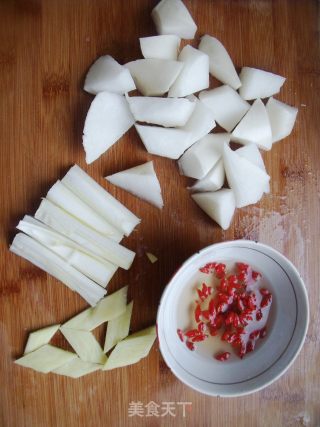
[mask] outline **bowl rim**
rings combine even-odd
[[[269,245],[255,241],[242,239],[241,239],[215,243],[207,246],[193,254],[182,263],[169,280],[162,293],[158,307],[156,323],[157,325],[157,332],[160,352],[165,362],[177,379],[189,387],[205,395],[213,397],[238,397],[252,394],[265,388],[280,378],[293,364],[301,350],[305,341],[310,319],[310,310],[307,290],[303,279],[296,267],[289,259],[280,252]],[[304,297],[305,308],[306,308],[303,327],[299,345],[287,365],[282,368],[274,377],[260,385],[253,387],[249,390],[235,393],[231,392],[224,393],[218,392],[209,392],[205,391],[193,384],[185,378],[183,379],[168,362],[164,350],[161,345],[159,329],[159,322],[165,298],[170,286],[180,272],[187,264],[191,263],[201,255],[217,247],[231,247],[238,244],[246,245],[249,247],[259,247],[273,253],[276,257],[280,258],[283,263],[288,265],[292,270],[297,279],[297,283],[301,290]]]

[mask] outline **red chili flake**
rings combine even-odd
[[[241,272],[247,273],[249,269],[249,265],[244,263],[239,263],[241,262],[237,263],[236,263],[238,271]]]
[[[249,340],[247,343],[246,348],[246,352],[249,353],[247,352],[251,352],[253,351],[255,346],[254,341]]]
[[[231,285],[230,287],[229,285],[227,292],[229,296],[234,297],[236,293],[236,289],[235,287]]]
[[[228,288],[228,281],[224,278],[222,278],[218,287],[217,288],[218,290],[222,292],[226,292]]]
[[[217,329],[211,325],[209,325],[209,332],[211,336],[216,336],[218,333]]]
[[[218,314],[216,317],[215,321],[214,321],[213,325],[216,329],[220,329],[223,326],[224,322],[224,315],[222,314]]]
[[[209,303],[208,310],[211,315],[216,315],[215,300],[212,298]]]
[[[228,325],[232,325],[234,320],[235,313],[231,311],[226,315],[225,322],[225,324]]]
[[[263,315],[261,309],[259,309],[258,311],[257,309],[256,316],[256,320],[259,321],[262,319]]]
[[[206,326],[204,322],[200,322],[198,325],[198,330],[201,334],[205,334],[204,333],[206,329]]]
[[[177,333],[181,341],[184,342],[184,337],[183,333],[181,329],[177,329]]]
[[[188,341],[186,341],[186,345],[189,350],[193,351],[195,350],[195,346],[192,342]]]
[[[262,308],[266,307],[270,304],[271,304],[272,299],[272,295],[270,294],[268,295],[263,297],[261,301],[260,306]]]
[[[198,270],[201,272],[207,274],[211,273],[215,268],[216,267],[216,263],[214,262],[210,262],[212,263],[207,263],[207,264]]]
[[[250,339],[253,340],[257,339],[260,335],[260,330],[256,330],[252,332],[251,332],[249,336]]]
[[[269,290],[265,288],[260,288],[262,289],[259,289],[260,294],[263,296],[267,296],[271,294]]]
[[[230,275],[227,280],[228,280],[228,284],[232,286],[238,285],[238,279],[236,275]]]
[[[228,341],[229,338],[231,334],[229,331],[226,331],[222,334],[221,339],[223,341]]]
[[[249,321],[252,321],[253,319],[251,315],[244,313],[243,313],[239,315],[239,319],[240,323],[244,326],[247,326]]]
[[[225,264],[219,263],[220,264],[216,264],[215,269],[215,273],[218,278],[222,278],[225,274],[226,266]]]
[[[241,325],[241,324],[238,314],[234,313],[233,325],[235,328],[239,328]]]
[[[237,307],[240,312],[242,312],[245,308],[243,301],[241,298],[238,298],[237,301]]]
[[[218,302],[220,303],[224,303],[229,304],[230,298],[229,296],[223,293],[218,293],[217,298]]]
[[[226,312],[226,311],[228,308],[228,304],[223,302],[222,302],[218,304],[217,309],[217,313],[222,313]]]
[[[241,283],[245,284],[247,280],[247,275],[246,273],[242,271],[243,272],[238,273],[237,277],[239,282],[243,282]]]
[[[238,327],[237,329],[237,333],[240,335],[245,334],[246,333],[245,328],[241,327]]]
[[[207,335],[203,334],[196,336],[195,337],[191,339],[193,343],[195,342],[199,342],[204,341],[207,337]]]
[[[200,318],[202,313],[201,308],[199,304],[197,304],[196,307],[194,314],[195,318],[195,320],[198,324],[200,322]]]
[[[248,296],[250,297],[247,297],[246,301],[244,302],[246,302],[246,306],[251,310],[252,310],[252,311],[256,309],[255,300],[256,299],[252,296]]]
[[[241,359],[243,358],[246,353],[246,346],[243,342],[241,346],[238,354]]]
[[[217,354],[214,356],[216,360],[221,361],[225,361],[229,359],[231,354],[230,352],[225,352]]]
[[[211,294],[212,290],[212,288],[208,286],[204,283],[202,283],[202,289],[197,289],[197,292],[201,301],[203,301]]]
[[[261,329],[260,332],[259,336],[260,338],[264,338],[266,336],[267,332],[266,327],[265,327]]]
[[[190,330],[186,332],[185,331],[185,335],[189,338],[193,338],[198,335],[199,335],[199,333],[198,329],[193,329],[191,330]]]
[[[260,280],[262,276],[261,273],[254,271],[252,271],[252,278],[255,282],[256,281]]]
[[[203,318],[206,320],[210,320],[210,314],[209,310],[205,310],[201,312],[202,319]]]

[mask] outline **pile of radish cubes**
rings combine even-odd
[[[280,91],[285,81],[284,77],[257,68],[243,67],[239,76],[228,53],[220,41],[209,35],[203,35],[197,49],[187,43],[180,51],[180,39],[193,39],[198,28],[181,0],[161,0],[151,12],[159,36],[139,38],[143,58],[121,65],[109,55],[100,57],[90,68],[85,81],[84,89],[95,96],[87,115],[83,133],[83,141],[87,163],[92,163],[104,153],[134,125],[147,151],[152,154],[178,160],[179,169],[182,174],[197,180],[190,189],[194,201],[215,221],[225,230],[229,227],[236,207],[240,208],[258,202],[264,194],[269,192],[269,177],[259,150],[270,150],[273,144],[289,135],[293,128],[298,110],[272,97]],[[113,183],[162,209],[163,204],[160,185],[151,162],[125,170],[106,178]],[[223,85],[209,90],[209,74],[219,80]],[[234,150],[229,146],[231,141],[241,144],[241,148]],[[128,96],[129,92],[137,89],[142,96]],[[217,123],[226,132],[212,132]]]

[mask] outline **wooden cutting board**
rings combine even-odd
[[[1,227],[0,288],[0,323],[1,363],[0,425],[5,427],[98,426],[228,426],[249,427],[316,426],[320,425],[319,350],[319,208],[319,60],[318,2],[309,0],[184,0],[198,25],[198,36],[207,33],[214,35],[224,43],[238,68],[244,65],[262,68],[286,76],[287,81],[277,98],[300,108],[293,134],[263,155],[271,178],[271,192],[258,204],[237,211],[231,228],[224,233],[191,200],[186,189],[191,181],[179,175],[175,162],[147,154],[133,128],[97,162],[86,166],[81,141],[84,119],[92,98],[82,90],[84,77],[91,63],[101,54],[112,54],[121,64],[140,57],[138,37],[156,34],[149,14],[156,0],[5,0],[0,3],[0,105],[1,141],[0,170],[2,198],[0,210]],[[303,350],[290,370],[276,383],[255,395],[234,399],[210,398],[194,392],[176,380],[164,363],[156,344],[148,358],[133,366],[106,373],[98,372],[78,380],[40,374],[14,365],[13,360],[22,354],[29,331],[65,320],[86,306],[83,300],[43,272],[7,251],[18,221],[25,213],[32,214],[49,187],[76,162],[142,219],[142,223],[124,244],[138,253],[131,271],[119,271],[110,285],[110,292],[126,284],[130,284],[130,295],[135,301],[132,330],[137,330],[154,323],[160,295],[168,280],[180,263],[196,251],[214,242],[244,238],[264,242],[281,251],[293,261],[306,281],[311,305],[311,322]],[[106,183],[102,177],[151,159],[152,158],[163,190],[165,208],[161,211]],[[145,417],[151,401],[159,405],[159,416]],[[145,257],[145,250],[156,254],[160,260],[152,266]],[[141,405],[143,416],[130,416],[130,408]],[[166,412],[167,402],[172,402],[174,415]],[[191,402],[183,416],[182,405],[177,402]]]

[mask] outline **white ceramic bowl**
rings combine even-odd
[[[214,244],[204,249],[187,260],[175,274],[170,281],[163,293],[157,315],[158,334],[161,353],[166,363],[177,378],[190,387],[202,393],[213,396],[231,397],[249,394],[264,388],[279,378],[291,365],[301,349],[305,338],[309,319],[309,310],[307,293],[303,281],[298,272],[291,262],[277,251],[266,245],[250,241],[241,240]],[[242,360],[235,357],[225,362],[216,361],[212,356],[189,350],[178,338],[177,329],[181,327],[181,307],[186,306],[184,300],[194,285],[194,280],[199,268],[211,261],[229,262],[240,261],[250,264],[253,268],[261,273],[273,295],[273,300],[268,321],[268,333],[256,350],[246,355]]]

